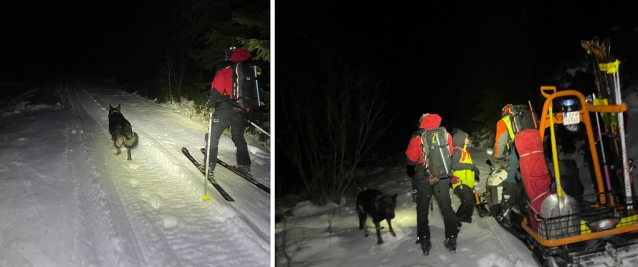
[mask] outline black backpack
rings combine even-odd
[[[421,133],[422,149],[423,153],[424,165],[425,170],[430,174],[429,180],[432,185],[439,180],[449,178],[451,175],[451,166],[452,164],[449,150],[448,137],[448,133],[444,127],[432,128],[434,129],[425,130]]]
[[[258,77],[261,73],[259,67],[245,62],[230,62],[225,64],[218,66],[215,76],[212,83],[212,87],[219,92],[222,96],[226,96],[232,101],[233,105],[240,108],[253,109],[258,108],[260,104],[259,94]]]
[[[512,105],[508,112],[510,119],[512,127],[513,132],[516,133],[524,130],[531,129],[537,129],[536,117],[529,106],[520,104],[521,105]]]
[[[233,76],[233,91],[237,93],[237,102],[242,108],[254,109],[260,106],[258,79],[258,75],[261,75],[261,70],[256,65],[243,62],[232,62]]]

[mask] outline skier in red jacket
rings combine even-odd
[[[235,62],[242,62],[248,60],[251,56],[249,51],[244,48],[231,49],[225,50],[227,59],[230,63],[218,70],[211,84],[210,96],[207,107],[215,110],[212,119],[212,123],[210,131],[211,137],[210,151],[208,151],[210,159],[208,163],[214,173],[216,163],[219,140],[226,128],[230,125],[231,139],[236,147],[236,157],[237,165],[232,166],[245,175],[252,176],[250,170],[251,162],[244,134],[247,124],[246,120],[249,109],[241,107],[236,100],[232,100],[237,95],[237,88],[235,88],[232,74],[234,70]],[[204,138],[208,143],[208,133]]]
[[[445,235],[446,239],[444,244],[452,253],[456,253],[456,239],[459,231],[457,223],[457,218],[451,204],[449,179],[438,180],[432,184],[428,179],[430,175],[425,169],[424,164],[421,135],[424,131],[439,127],[442,119],[438,114],[424,114],[420,119],[420,125],[418,130],[413,133],[406,152],[408,165],[415,166],[414,175],[412,182],[412,187],[416,190],[417,216],[417,244],[421,245],[424,255],[428,255],[431,247],[428,215],[429,207],[432,196],[436,199],[443,216],[445,228]],[[447,134],[448,138],[449,151],[451,157],[453,150],[453,140],[451,135]]]

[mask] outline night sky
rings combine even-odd
[[[139,1],[74,1],[70,0],[54,1],[41,1],[28,0],[24,1],[4,1],[0,6],[0,37],[0,53],[2,60],[0,67],[0,80],[21,81],[45,76],[52,73],[75,72],[79,71],[96,73],[100,72],[106,75],[117,73],[126,70],[143,60],[143,55],[138,47],[135,31],[142,27],[149,26],[151,22],[140,20],[143,13],[143,4]]]
[[[588,40],[597,34],[603,39],[609,37],[612,26],[638,26],[636,19],[637,5],[631,1],[584,1],[575,1],[437,1],[435,5],[427,1],[418,2],[379,2],[327,1],[302,2],[298,1],[276,2],[276,39],[288,34],[323,36],[341,49],[357,64],[379,67],[378,77],[389,84],[390,97],[388,112],[397,117],[392,121],[391,135],[382,142],[390,143],[396,153],[404,151],[411,133],[417,129],[417,120],[421,113],[439,113],[443,118],[443,125],[450,129],[464,126],[456,123],[458,117],[467,116],[459,106],[474,106],[480,89],[477,80],[487,76],[482,85],[502,84],[512,88],[510,102],[525,101],[531,97],[528,92],[537,93],[540,85],[545,85],[551,70],[563,64],[584,59],[586,54],[580,45],[580,40]],[[290,47],[276,44],[277,56],[282,56]],[[498,112],[502,106],[494,106],[495,121]],[[303,59],[302,54],[293,56]],[[287,88],[280,88],[282,94]]]
[[[638,42],[623,47],[617,38],[612,38],[612,27],[621,27],[625,34],[637,40],[638,6],[637,1],[594,1],[590,0],[570,1],[527,0],[519,1],[385,1],[381,2],[361,1],[280,1],[275,6],[276,95],[286,95],[288,90],[304,90],[303,85],[282,87],[282,80],[296,78],[283,75],[281,62],[288,58],[292,60],[306,60],[308,68],[316,72],[310,52],[297,47],[311,47],[307,40],[322,40],[317,45],[324,49],[332,49],[356,66],[371,67],[378,70],[372,74],[387,86],[388,105],[384,112],[393,119],[387,122],[389,127],[384,137],[373,147],[390,160],[401,160],[412,134],[418,127],[418,119],[422,113],[437,113],[443,118],[442,125],[450,131],[459,128],[469,133],[481,127],[495,127],[503,105],[542,101],[539,90],[541,85],[555,85],[554,77],[558,70],[577,65],[588,58],[580,44],[580,40],[590,40],[595,36],[612,39],[612,55],[634,51]],[[295,191],[294,185],[299,182],[299,177],[284,155],[282,148],[278,142],[275,172],[283,190]],[[485,95],[499,99],[485,106],[492,106],[494,110],[481,109],[481,94],[489,87],[500,88],[498,93]],[[286,141],[290,133],[277,130],[284,122],[282,114],[275,112],[277,140]],[[480,112],[494,118],[479,122],[471,120]],[[309,91],[304,95],[310,98],[322,95]]]

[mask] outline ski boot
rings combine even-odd
[[[210,162],[209,165],[209,172],[213,173],[213,175],[215,170],[216,164],[215,162],[214,162]],[[204,156],[204,164],[203,164],[199,166],[200,171],[204,173],[206,169],[205,165],[203,165],[207,162],[207,158],[208,157]]]
[[[214,173],[215,171],[215,164],[211,164],[210,166],[209,164],[209,171],[210,173]],[[203,174],[206,170],[206,169],[205,165],[201,165],[198,167]]]
[[[244,175],[250,177],[252,177],[252,175],[250,171],[250,165],[234,165],[233,168]]]
[[[426,237],[421,237],[423,238],[417,238],[416,244],[420,244],[422,250],[424,255],[426,256],[429,255],[429,252],[432,246],[430,240],[426,239]]]
[[[451,253],[456,253],[457,249],[456,238],[456,236],[449,236],[444,242],[445,247],[448,248]]]

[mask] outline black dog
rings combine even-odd
[[[123,145],[127,148],[127,152],[128,156],[127,160],[132,160],[131,155],[130,149],[137,144],[137,134],[133,132],[130,122],[125,119],[121,113],[121,109],[119,103],[117,108],[113,108],[109,103],[109,108],[110,108],[108,116],[109,120],[109,131],[112,137],[111,139],[113,142],[117,150],[116,155],[119,155],[121,152],[121,146]]]
[[[356,207],[359,218],[359,229],[363,229],[365,236],[369,235],[366,223],[368,215],[371,216],[375,225],[377,234],[378,241],[377,244],[382,244],[383,242],[380,232],[380,222],[385,219],[387,222],[391,234],[396,237],[391,225],[391,221],[395,216],[394,210],[395,212],[397,193],[391,196],[374,189],[368,189],[357,194]]]

